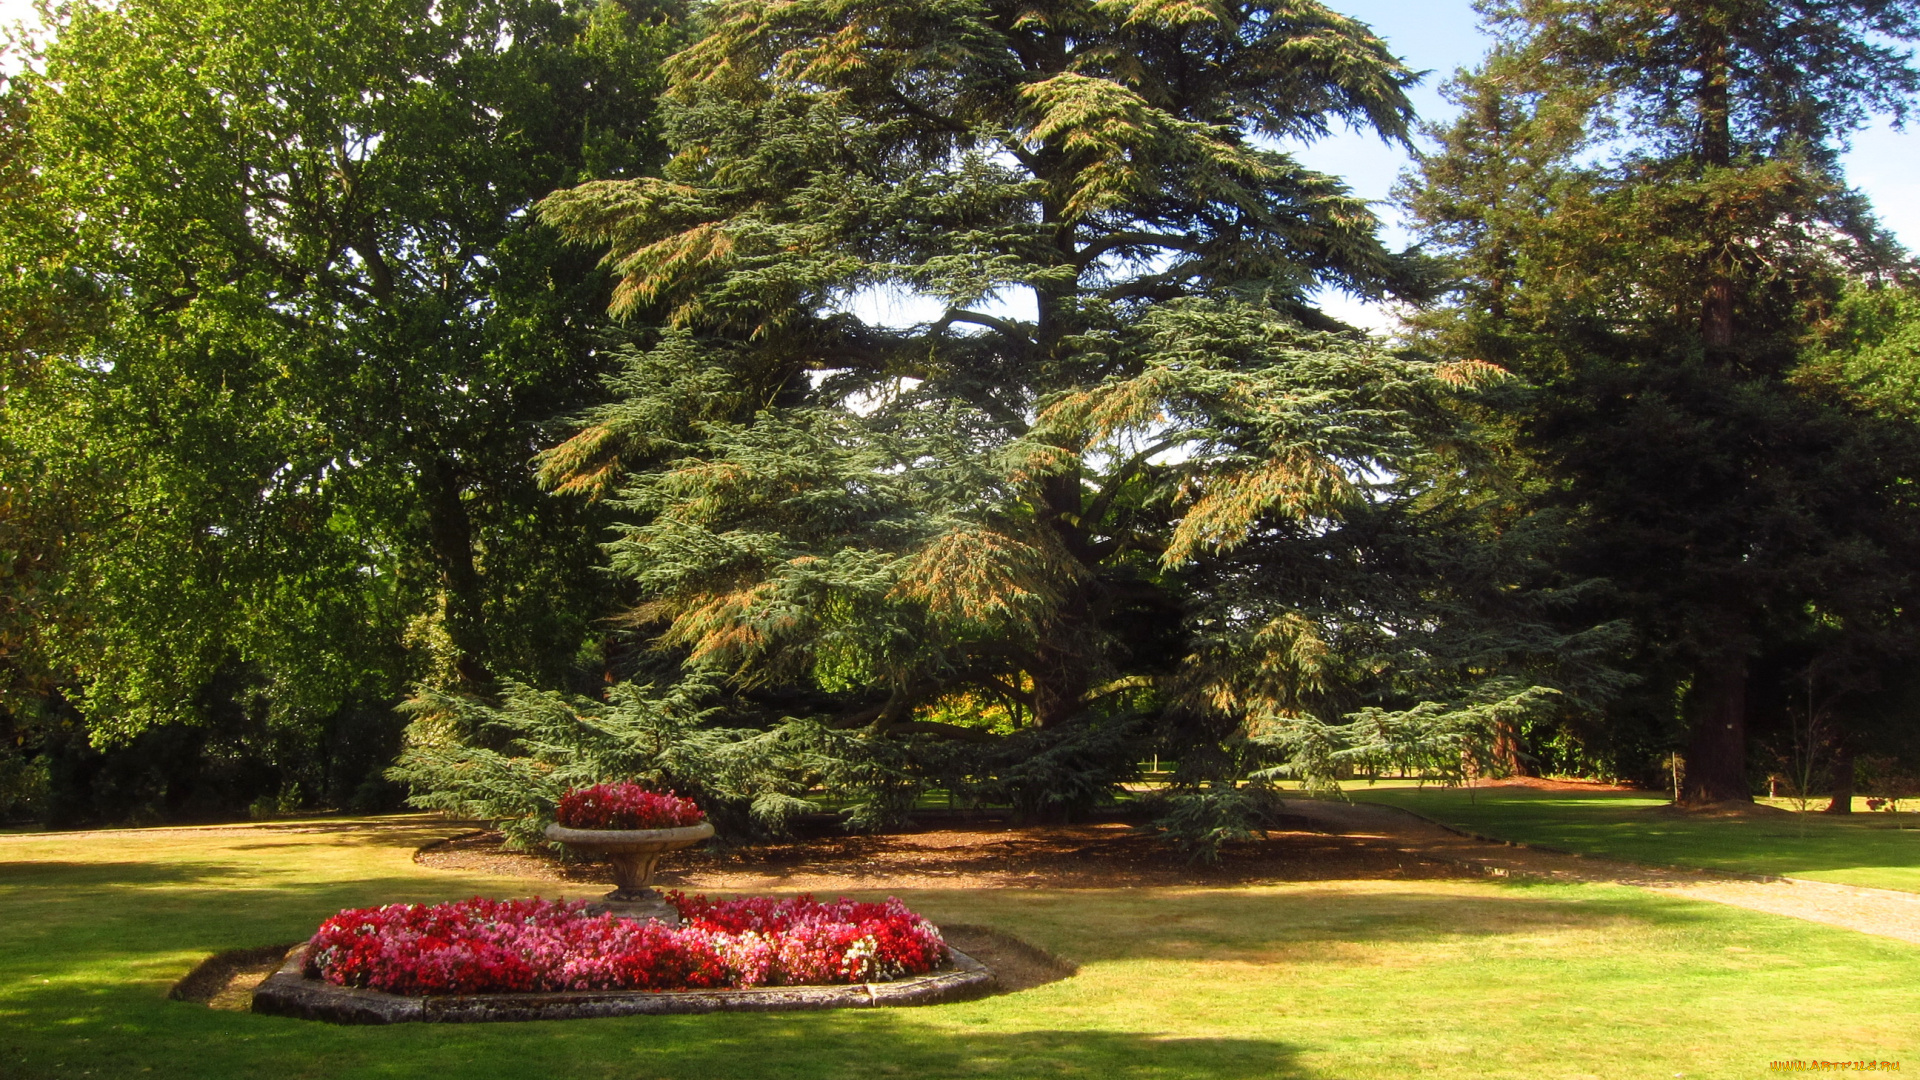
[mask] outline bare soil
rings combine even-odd
[[[1365,879],[1425,879],[1520,876],[1624,885],[1794,917],[1920,944],[1920,895],[1793,879],[1761,879],[1703,871],[1643,866],[1473,838],[1397,808],[1371,804],[1289,799],[1286,818],[1262,840],[1231,846],[1217,865],[1187,863],[1157,836],[1123,822],[1016,827],[1002,820],[945,821],[911,832],[866,837],[824,833],[787,842],[721,850],[674,853],[664,862],[655,882],[663,888],[715,892],[804,891],[822,892],[970,888],[1106,888]],[[441,869],[542,880],[597,891],[606,869],[504,850],[499,834],[479,832],[427,847],[415,861]],[[1771,807],[1682,812],[1776,813]],[[1547,783],[1590,788],[1594,785],[1525,780],[1526,787]]]
[[[672,853],[664,860],[655,882],[660,888],[718,892],[981,888],[1101,888],[1179,885],[1222,885],[1269,881],[1448,878],[1464,875],[1456,865],[1411,854],[1387,837],[1329,835],[1306,820],[1290,817],[1262,840],[1230,845],[1218,865],[1188,863],[1158,836],[1123,822],[1054,826],[1013,826],[1000,819],[945,823],[918,831],[879,835],[818,834],[789,841],[729,849]],[[497,833],[475,833],[421,850],[415,861],[439,869],[512,876],[588,887],[609,881],[605,867],[563,863],[552,857],[508,852]]]
[[[943,938],[953,947],[979,961],[992,971],[996,980],[995,993],[1014,993],[1070,977],[1078,971],[1075,965],[1023,940],[990,927],[970,924],[946,924],[940,928]]]
[[[1549,791],[1575,791],[1590,792],[1599,791],[1644,793],[1642,789],[1595,780],[1575,778],[1516,777],[1475,781],[1473,787],[1480,788],[1520,787]]]
[[[249,1011],[253,990],[285,962],[287,955],[297,944],[288,944],[226,951],[209,957],[173,986],[167,995],[170,999],[194,1002],[229,1011]]]

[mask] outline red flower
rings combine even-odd
[[[584,902],[472,900],[438,905],[400,905],[344,911],[323,923],[309,945],[306,973],[334,983],[409,995],[605,989],[670,990],[757,985],[881,981],[934,970],[949,954],[936,928],[893,898],[884,903],[755,897],[718,901],[669,893],[683,920],[681,927],[584,914]]]
[[[658,794],[634,783],[596,785],[567,792],[557,803],[556,819],[562,826],[579,829],[625,830],[678,828],[698,824],[706,818],[696,803],[670,792]]]

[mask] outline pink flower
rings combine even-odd
[[[361,986],[407,995],[610,989],[661,991],[726,987],[883,981],[933,970],[946,961],[949,952],[937,929],[893,898],[883,903],[751,897],[719,901],[670,893],[684,923],[677,927],[584,913],[584,902],[471,900],[430,906],[405,904],[344,911],[323,923],[309,945],[306,972],[339,985]]]

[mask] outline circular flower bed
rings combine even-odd
[[[667,895],[682,917],[681,927],[585,913],[585,902],[471,900],[430,906],[406,904],[344,911],[323,923],[306,951],[306,974],[334,984],[411,995],[607,990],[674,990],[875,982],[928,973],[946,961],[950,952],[934,926],[893,898],[884,903],[758,898],[712,901],[675,892]]]
[[[659,793],[633,783],[597,784],[567,792],[556,805],[556,819],[563,827],[587,830],[649,830],[678,828],[696,825],[705,820],[705,815],[694,801],[669,792]]]

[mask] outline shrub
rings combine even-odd
[[[665,689],[627,684],[612,687],[603,703],[506,682],[499,707],[456,695],[424,690],[404,707],[413,717],[402,757],[388,775],[411,788],[410,805],[493,822],[516,848],[536,848],[547,844],[542,833],[565,792],[616,777],[634,778],[656,789],[673,789],[697,801],[725,840],[779,831],[798,814],[815,808],[803,798],[820,775],[823,766],[810,746],[809,729],[798,721],[770,730],[720,726],[711,687],[690,680]]]
[[[1165,811],[1154,823],[1181,852],[1194,862],[1216,862],[1228,842],[1255,839],[1282,805],[1277,793],[1265,785],[1253,784],[1243,787],[1227,783],[1172,794],[1165,801]]]

